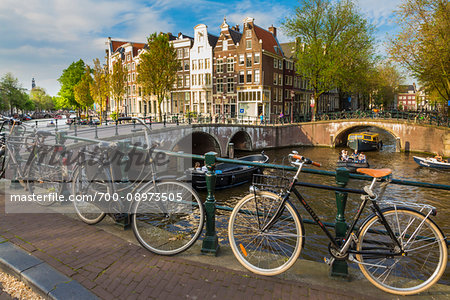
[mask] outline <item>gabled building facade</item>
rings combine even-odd
[[[175,83],[173,91],[171,93],[171,99],[170,112],[178,114],[183,114],[188,111],[190,111],[191,104],[190,77],[191,64],[190,59],[190,50],[192,46],[193,42],[193,38],[179,33],[176,39],[170,41],[177,53],[177,58],[179,62],[179,68],[177,74],[177,79]]]
[[[203,24],[200,24],[194,27],[194,41],[191,49],[190,50],[190,66],[191,80],[190,84],[191,88],[191,111],[198,114],[212,114],[212,84],[213,68],[212,64],[213,58],[213,50],[219,37],[209,34],[207,26]]]
[[[213,81],[213,95],[214,109],[213,113],[217,118],[236,117],[237,97],[237,91],[238,75],[236,66],[237,62],[237,46],[241,39],[242,35],[239,31],[239,26],[231,27],[226,23],[226,19],[225,19],[220,27],[221,31],[216,45],[214,49],[213,68],[214,66]]]

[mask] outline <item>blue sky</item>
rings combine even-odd
[[[173,0],[145,1],[133,0],[22,0],[0,0],[0,77],[9,71],[20,80],[24,88],[31,89],[31,80],[34,76],[37,85],[45,88],[50,95],[56,95],[60,87],[57,80],[63,70],[73,62],[81,58],[88,64],[93,65],[92,60],[97,57],[104,61],[106,38],[144,42],[149,34],[156,31],[171,32],[175,34],[179,32],[193,36],[193,26],[202,23],[207,25],[210,33],[219,34],[219,27],[225,15],[230,25],[241,24],[244,18],[248,16],[255,18],[255,23],[262,27],[266,28],[272,25],[279,28],[284,19],[292,14],[298,1],[247,0],[243,1]],[[360,9],[377,28],[377,38],[380,53],[385,53],[383,44],[387,34],[395,33],[399,26],[393,22],[393,12],[402,0],[355,0]],[[291,40],[279,29],[277,30],[281,42]]]

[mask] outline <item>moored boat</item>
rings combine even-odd
[[[382,142],[379,137],[379,133],[365,132],[360,132],[356,133],[353,133],[348,135],[347,146],[354,150],[361,151],[365,151],[378,150],[382,148]]]
[[[261,167],[241,165],[229,163],[220,163],[215,166],[216,176],[216,189],[223,189],[238,186],[251,181],[253,174],[263,172]],[[191,168],[186,171],[186,177],[191,179],[193,188],[197,190],[206,190],[206,180],[204,171],[198,171]],[[265,163],[269,160],[268,156],[262,153],[263,154],[255,154],[237,158],[237,160],[252,162]]]
[[[429,157],[427,158],[413,156],[414,161],[421,166],[426,167],[434,168],[439,169],[450,170],[450,164],[449,160],[445,161],[438,161],[437,159]]]
[[[366,161],[364,162],[354,161],[350,159],[346,161],[339,160],[337,163],[337,167],[344,167],[348,169],[349,169],[350,172],[355,173],[357,168],[369,168],[370,166],[368,162]]]

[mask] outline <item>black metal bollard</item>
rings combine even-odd
[[[164,114],[163,119],[163,126],[166,127],[166,114]]]
[[[116,119],[115,124],[115,134],[117,137],[118,133],[118,122]]]
[[[95,125],[95,138],[98,139],[98,125],[95,124],[94,127]]]

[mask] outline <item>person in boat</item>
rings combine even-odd
[[[443,160],[442,155],[441,157],[438,153],[434,158],[435,159],[439,162],[443,162]]]
[[[359,156],[359,154],[357,150],[354,150],[353,154],[352,152],[351,158],[352,158],[354,162],[358,162]]]
[[[197,171],[202,171],[201,164],[198,162],[196,162],[194,166],[194,170]]]
[[[344,161],[348,161],[348,152],[346,150],[342,150],[341,155],[341,160]]]
[[[358,157],[359,162],[362,163],[366,163],[366,158],[365,154],[361,152]]]
[[[207,168],[206,165],[203,165],[201,168],[201,171],[205,173],[209,170]]]

